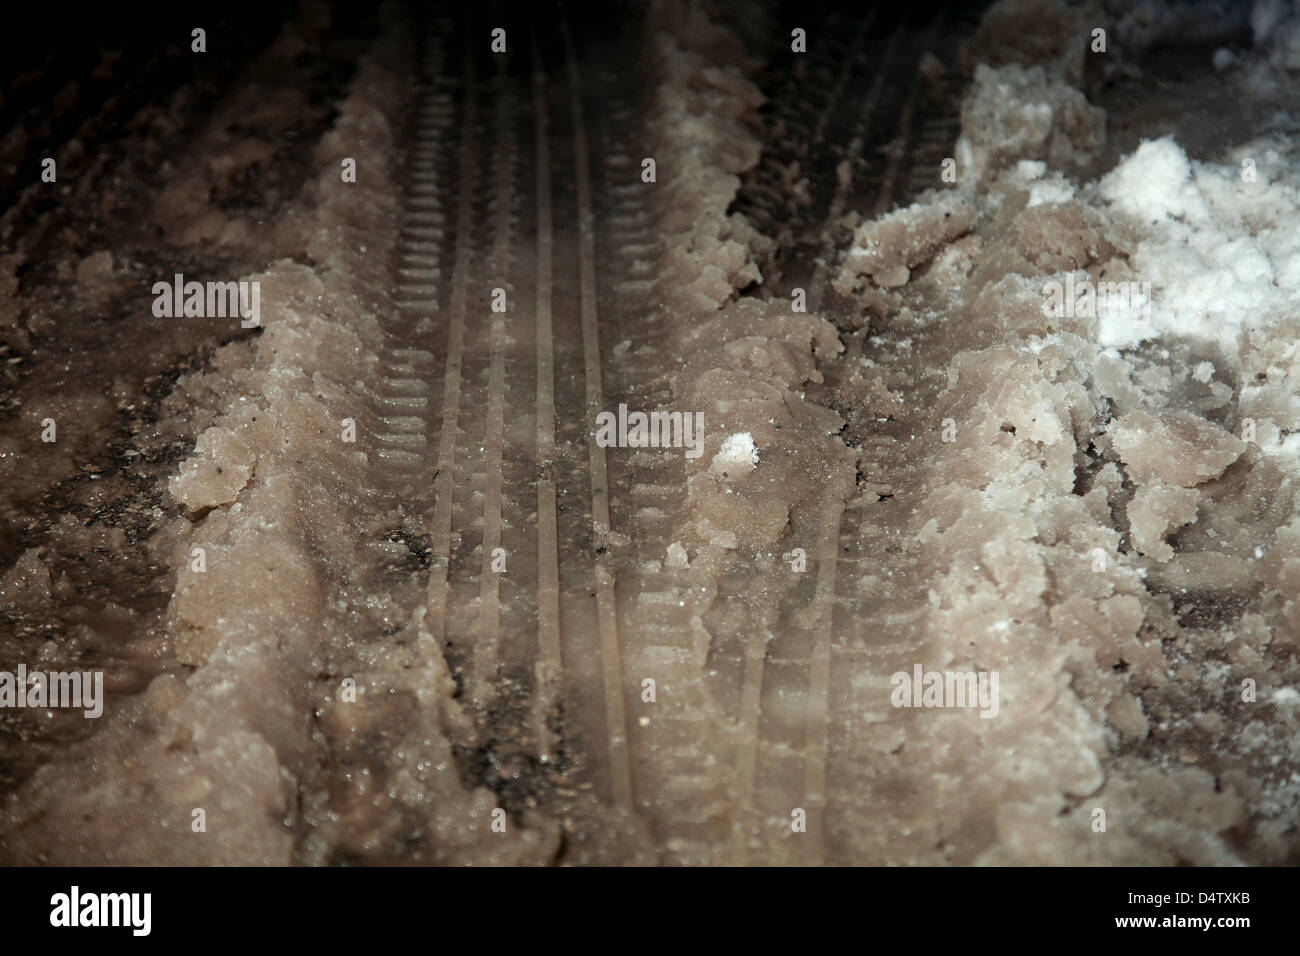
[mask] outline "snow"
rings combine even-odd
[[[1191,168],[1186,154],[1170,136],[1156,141],[1144,141],[1135,153],[1127,158],[1101,181],[1101,194],[1119,211],[1155,224],[1171,217],[1200,222],[1208,218],[1209,210],[1191,178]]]
[[[759,455],[750,432],[731,434],[723,441],[719,452],[712,459],[710,471],[728,477],[734,475],[743,475],[753,471],[759,461]]]
[[[1032,182],[1029,191],[1030,197],[1026,206],[1031,207],[1046,203],[1060,203],[1069,201],[1075,197],[1075,189],[1058,174],[1051,179]]]
[[[1262,147],[1241,156],[1255,162],[1255,182],[1243,177],[1246,166],[1193,162],[1172,137],[1145,142],[1100,181],[1099,192],[1113,212],[1130,219],[1142,236],[1131,259],[1135,279],[1152,283],[1152,319],[1149,328],[1125,322],[1102,322],[1098,338],[1104,347],[1128,348],[1148,338],[1169,335],[1218,345],[1229,358],[1237,356],[1242,330],[1265,327],[1283,317],[1300,292],[1300,240],[1294,227],[1300,212],[1300,193],[1292,179],[1267,180],[1269,168],[1284,168],[1276,154]]]

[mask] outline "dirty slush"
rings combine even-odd
[[[891,5],[848,15],[811,5],[655,0],[585,17],[385,6],[361,17],[309,2],[216,74],[116,117],[118,141],[91,122],[42,160],[31,113],[13,114],[0,223],[0,862],[11,864],[1274,864],[1300,861],[1300,310],[1299,12],[1261,2],[1212,27],[1177,5],[1002,0],[981,8]],[[221,61],[217,31],[178,38],[172,56]],[[1174,80],[1169,48],[1200,57]]]

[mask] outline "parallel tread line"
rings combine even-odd
[[[840,529],[844,512],[843,502],[836,499],[826,503],[820,519],[816,590],[810,610],[816,631],[810,662],[808,692],[805,711],[804,800],[808,818],[808,838],[804,844],[805,862],[812,866],[825,863],[825,819],[828,742],[830,662]]]
[[[604,542],[610,530],[609,495],[604,449],[595,441],[595,417],[603,407],[598,331],[595,268],[595,244],[588,147],[581,97],[581,82],[568,24],[561,24],[570,84],[579,234],[578,239],[580,300],[592,497],[593,546]],[[616,809],[630,809],[633,804],[629,744],[613,577],[606,558],[597,555],[594,568],[598,628],[604,689],[611,797]]]
[[[536,465],[540,476],[537,487],[538,578],[537,589],[538,623],[538,653],[534,719],[540,757],[549,755],[554,745],[548,722],[563,672],[559,609],[559,571],[556,487],[549,471],[555,444],[554,350],[552,304],[554,246],[549,138],[550,128],[546,94],[546,76],[541,67],[540,53],[533,43],[533,94],[537,179],[537,272],[535,320],[537,381],[536,404]]]
[[[446,369],[444,380],[443,418],[440,432],[437,468],[434,480],[435,505],[431,529],[433,564],[430,575],[428,602],[431,632],[440,645],[446,637],[453,493],[461,385],[461,371],[470,251],[470,234],[473,212],[475,89],[473,58],[467,46],[466,52],[464,107],[457,192],[459,197],[455,254],[452,281]]]
[[[486,434],[484,448],[484,528],[480,577],[480,610],[474,656],[479,701],[486,703],[495,698],[495,682],[500,666],[501,617],[500,595],[501,575],[492,570],[493,551],[501,545],[504,432],[504,410],[506,393],[504,320],[501,314],[493,312],[490,321],[490,363],[488,385]],[[492,171],[496,196],[492,208],[492,268],[502,271],[498,278],[504,288],[508,286],[508,259],[510,240],[511,197],[515,159],[512,119],[514,96],[504,92],[497,97],[497,134],[494,148],[497,158]]]

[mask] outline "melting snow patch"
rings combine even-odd
[[[719,451],[712,460],[710,467],[711,474],[725,478],[746,475],[753,471],[759,461],[759,454],[752,437],[752,433],[734,433],[724,440]]]

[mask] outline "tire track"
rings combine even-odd
[[[811,45],[808,54],[782,54],[796,57],[791,63],[784,65],[770,99],[770,112],[766,122],[769,139],[760,162],[731,205],[733,211],[742,212],[758,230],[776,239],[782,232],[801,228],[801,206],[813,204],[813,196],[790,187],[808,173],[808,161],[821,159],[813,151],[825,144],[829,120],[840,103],[853,69],[862,54],[864,42],[877,15],[872,10],[853,25],[844,17],[831,13],[809,33]],[[825,78],[827,93],[821,94],[816,78]],[[816,120],[809,126],[808,115],[815,114]],[[824,94],[824,103],[815,101]]]
[[[817,546],[817,575],[815,596],[807,611],[807,622],[815,633],[809,661],[804,754],[804,792],[803,805],[808,815],[808,834],[804,842],[804,862],[809,865],[822,865],[825,861],[825,814],[830,710],[829,705],[830,666],[834,619],[834,605],[840,525],[844,511],[842,500],[832,499],[823,506]]]
[[[837,566],[845,507],[842,499],[825,502],[817,535],[817,576],[815,597],[805,612],[807,623],[815,630],[809,662],[804,751],[804,787],[803,806],[807,813],[807,835],[803,843],[803,862],[807,865],[824,865],[826,861],[829,744],[832,713],[830,702],[830,673],[833,645],[837,643],[835,629]],[[879,216],[891,206],[899,168],[905,153],[922,77],[916,72],[900,113],[898,137],[891,143],[885,177],[875,197],[873,216]],[[852,176],[840,176],[825,225],[822,255],[817,258],[810,290],[810,303],[814,310],[819,309],[826,286],[839,219],[852,182]],[[886,73],[882,71],[872,88],[856,126],[846,160],[851,171],[857,164],[864,140],[863,131],[879,101]],[[922,50],[929,53],[943,21],[943,13],[933,19]],[[889,40],[886,64],[891,63],[903,32],[901,23]]]
[[[596,554],[594,565],[597,616],[604,695],[611,800],[616,809],[627,810],[633,805],[622,660],[618,636],[613,572],[604,553],[610,531],[609,486],[604,449],[596,441],[596,416],[604,407],[597,319],[594,229],[588,144],[581,100],[581,78],[568,25],[561,24],[570,92],[578,222],[578,255],[587,430],[590,468],[592,513],[592,547]]]
[[[507,553],[502,548],[502,497],[505,405],[506,401],[505,344],[505,314],[493,308],[490,320],[490,364],[488,384],[486,434],[484,449],[484,496],[482,558],[480,568],[480,605],[474,653],[474,696],[486,708],[496,700],[496,683],[500,666],[502,573],[493,564]],[[504,291],[508,307],[514,291],[508,279],[512,238],[510,220],[516,147],[510,126],[515,110],[513,90],[503,82],[496,98],[497,118],[492,175],[493,193],[490,218],[492,242],[487,271],[502,283],[492,289]],[[499,80],[505,81],[505,63],[502,59]]]
[[[915,167],[915,157],[909,148],[922,85],[922,77],[918,68],[900,113],[897,134],[885,150],[888,159],[881,186],[877,193],[875,206],[872,212],[873,217],[879,217],[890,209],[894,201],[902,165],[905,159],[912,159]],[[922,47],[922,57],[933,54],[938,36],[949,12],[946,5],[932,20]]]
[[[386,568],[398,572],[414,557],[418,563],[425,560],[423,517],[432,501],[430,487],[424,476],[428,464],[432,387],[437,378],[437,356],[427,338],[435,316],[439,313],[446,254],[440,227],[445,223],[442,201],[446,175],[443,142],[454,125],[457,113],[450,93],[438,89],[435,81],[446,68],[446,53],[437,30],[431,31],[421,60],[408,133],[411,140],[403,170],[405,183],[399,220],[387,248],[393,250],[385,260],[392,296],[379,304],[380,324],[385,336],[379,353],[384,376],[371,393],[369,427],[377,461],[376,490],[400,501],[396,527],[390,527],[374,546]],[[375,244],[374,236],[357,235],[358,249]]]
[[[690,566],[677,535],[677,520],[689,499],[683,450],[643,448],[617,451],[610,468],[611,505],[618,543],[618,632],[626,666],[632,772],[636,785],[636,810],[645,819],[668,860],[685,863],[713,863],[727,843],[731,802],[722,763],[727,729],[705,687],[705,671],[712,638],[701,619],[717,590],[710,576]],[[641,117],[646,113],[629,96],[601,96],[600,195],[604,197],[598,231],[601,250],[608,249],[600,290],[605,323],[620,341],[604,353],[613,383],[609,395],[610,405],[627,404],[630,409],[680,409],[681,405],[673,383],[673,330],[669,317],[655,305],[665,293],[656,265],[662,261],[661,220],[651,209],[656,185],[642,182],[640,165],[628,145],[647,138]],[[617,69],[607,65],[593,72],[596,88],[609,89],[618,83]],[[646,678],[655,681],[653,698],[644,696]]]
[[[560,633],[560,591],[556,488],[552,470],[555,452],[555,363],[552,312],[554,245],[549,117],[546,92],[548,79],[535,41],[532,48],[532,70],[537,202],[537,251],[535,321],[536,361],[536,420],[535,461],[537,484],[538,571],[537,575],[538,647],[535,676],[533,722],[539,758],[543,763],[553,759],[556,742],[551,729],[563,680],[563,663]]]
[[[809,308],[815,312],[821,307],[829,277],[834,248],[840,233],[839,222],[854,181],[853,170],[858,166],[866,139],[866,131],[876,112],[903,35],[904,22],[900,22],[890,36],[881,66],[858,112],[845,159],[847,175],[836,174],[837,184],[821,232],[822,240],[820,253],[815,260],[813,276],[809,284]]]
[[[899,606],[904,596],[894,594],[888,579],[909,573],[906,549],[897,542],[906,519],[891,495],[870,508],[860,499],[848,507],[827,507],[819,543],[819,577],[815,616],[821,621],[810,673],[804,795],[810,813],[806,863],[887,862],[864,858],[851,847],[873,845],[858,796],[870,790],[893,799],[915,785],[892,757],[898,725],[877,729],[880,717],[860,704],[864,689],[878,695],[884,678],[910,650],[915,654],[914,626],[925,609]],[[955,62],[961,40],[973,30],[973,19],[964,18],[950,27],[951,7],[946,5],[930,22],[915,56],[905,61],[916,67],[897,115],[895,133],[882,151],[883,170],[873,163],[856,176],[841,178],[825,227],[823,253],[816,261],[809,300],[812,309],[821,309],[833,263],[831,253],[840,230],[837,222],[857,186],[865,185],[862,214],[876,218],[922,190],[937,186],[941,158],[951,154],[959,124],[957,113],[959,76],[949,71],[936,90],[920,66],[927,54],[946,64]],[[903,484],[911,463],[904,451],[909,435],[904,424],[885,423],[873,440],[863,446],[862,467],[875,483],[891,488]],[[864,110],[850,150],[853,170],[860,163]],[[873,86],[867,110],[874,111],[884,86],[882,76]],[[844,594],[839,581],[852,581],[852,590]],[[870,740],[868,759],[863,759],[862,741]],[[831,297],[831,310],[839,309],[838,295]],[[885,541],[885,553],[870,551]],[[851,573],[837,574],[842,563]]]
[[[459,199],[455,232],[455,254],[452,277],[442,415],[436,470],[434,474],[434,511],[431,525],[432,563],[428,591],[428,602],[430,630],[438,644],[446,643],[448,598],[450,593],[449,568],[452,555],[452,511],[456,472],[456,453],[459,426],[463,353],[475,175],[475,151],[476,89],[473,57],[466,50],[465,59],[459,171],[456,188]]]
[[[863,775],[854,775],[855,787],[839,787],[838,746],[857,724],[851,694],[843,693],[849,649],[862,639],[872,640],[882,612],[877,602],[841,594],[839,563],[845,540],[871,539],[872,534],[858,526],[872,517],[832,496],[806,525],[792,528],[790,545],[805,544],[817,567],[814,581],[793,581],[775,605],[751,607],[744,614],[727,606],[743,599],[752,571],[742,571],[737,586],[726,585],[713,616],[720,621],[746,620],[754,637],[728,660],[729,676],[719,677],[712,685],[739,684],[733,707],[737,729],[734,775],[741,826],[732,845],[740,859],[820,865],[831,859],[832,838],[839,839],[838,794],[860,806]],[[880,19],[865,45],[872,70],[858,72],[848,91],[837,88],[819,116],[832,115],[836,98],[858,103],[850,122],[837,126],[835,140],[809,152],[807,171],[817,181],[835,183],[832,191],[799,204],[791,193],[787,230],[801,222],[816,222],[806,241],[791,233],[783,238],[786,275],[771,292],[774,297],[806,283],[810,311],[824,313],[836,245],[842,234],[841,219],[851,210],[870,217],[888,210],[900,195],[903,168],[915,160],[914,126],[921,120],[928,135],[956,128],[954,122],[933,120],[955,114],[955,97],[936,106],[920,99],[928,79],[919,68],[926,53],[943,53],[951,63],[959,36],[945,25],[946,10],[931,20],[914,10],[895,20]],[[778,136],[788,125],[785,116],[796,111],[787,97],[803,95],[789,86],[772,106]],[[779,145],[766,147],[759,179],[789,162],[788,154]],[[806,830],[789,841],[794,810],[803,809]],[[754,195],[748,185],[732,208],[744,208]],[[874,470],[895,473],[905,462],[882,462]],[[937,185],[938,161],[926,171],[929,185]],[[829,299],[832,316],[842,308],[837,296]],[[862,574],[854,561],[854,589]],[[819,124],[808,132],[811,139],[823,127]]]
[[[447,22],[439,31],[466,43],[459,85],[442,78],[441,54],[433,58],[417,115],[398,256],[398,318],[385,360],[381,455],[413,514],[430,515],[426,620],[475,714],[458,742],[466,784],[490,786],[512,814],[539,805],[583,841],[611,820],[644,819],[666,860],[825,864],[849,819],[837,807],[841,734],[857,720],[839,670],[867,615],[880,609],[840,591],[839,554],[861,515],[834,496],[792,528],[791,544],[803,542],[818,566],[753,600],[753,583],[773,573],[751,555],[686,562],[671,551],[687,495],[685,463],[678,449],[605,449],[595,442],[595,416],[613,402],[641,408],[674,408],[672,317],[646,304],[662,294],[655,268],[663,255],[650,187],[638,180],[638,112],[626,96],[595,95],[617,81],[616,72],[576,43],[569,24],[548,25],[532,39],[527,70],[512,71],[503,57],[490,84],[470,48],[478,28]],[[901,150],[911,146],[919,75],[912,70],[902,96],[897,72],[930,48],[906,30],[908,19],[887,21],[883,38],[863,24],[835,69],[836,84],[806,131],[814,142],[847,158],[852,175],[835,179],[816,238],[829,253],[833,229],[864,183],[881,185],[868,199],[886,203],[901,179],[899,155],[866,156],[872,132],[892,122]],[[446,336],[440,407],[431,409],[435,336]],[[838,104],[867,88],[848,133],[832,122]],[[879,72],[858,78],[853,51],[876,49]],[[632,702],[642,677],[655,677],[659,696],[652,707]],[[810,275],[820,297],[831,258],[824,254]],[[490,289],[507,293],[507,312],[489,310]],[[791,810],[805,811],[807,832],[791,834]],[[492,566],[498,547],[507,554],[513,579]],[[427,439],[433,418],[441,420],[436,458]],[[453,228],[442,205],[455,191]],[[515,181],[532,198],[516,204]]]

